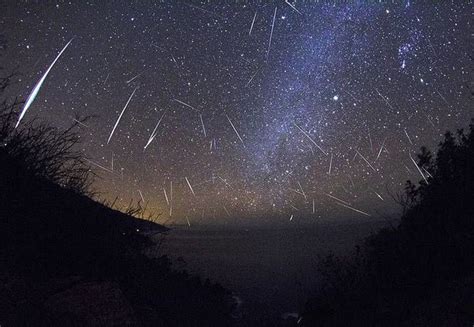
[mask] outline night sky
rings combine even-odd
[[[354,221],[394,216],[398,209],[390,194],[401,190],[406,180],[420,181],[430,173],[420,171],[411,159],[423,144],[434,149],[446,130],[466,127],[474,113],[472,106],[472,6],[470,2],[423,4],[413,1],[390,3],[233,1],[224,2],[158,1],[63,2],[43,1],[3,1],[0,7],[0,32],[8,43],[0,59],[4,70],[20,72],[9,92],[25,100],[62,49],[72,39],[49,73],[20,124],[34,118],[60,128],[68,127],[76,116],[94,116],[78,128],[82,141],[81,147],[99,177],[94,185],[100,199],[117,200],[116,206],[123,208],[132,200],[146,202],[148,212],[162,213],[158,221],[182,224],[235,223],[294,223],[347,219]],[[122,116],[112,136],[112,130],[123,110]]]

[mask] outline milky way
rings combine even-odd
[[[82,141],[81,147],[99,176],[94,185],[101,199],[117,199],[116,206],[124,209],[131,199],[146,204],[148,212],[161,213],[159,221],[183,224],[238,222],[294,223],[340,219],[379,219],[396,216],[397,207],[391,196],[401,190],[406,180],[418,181],[430,173],[419,170],[412,159],[422,144],[434,148],[446,130],[466,127],[472,115],[472,86],[471,3],[429,5],[406,2],[382,4],[305,2],[185,2],[165,1],[63,2],[42,4],[7,1],[1,5],[1,28],[8,45],[1,58],[5,72],[16,68],[20,74],[9,92],[26,98],[62,48],[74,38],[50,73],[23,120],[35,118],[61,128],[68,126],[78,117],[92,116],[85,124],[78,126]]]

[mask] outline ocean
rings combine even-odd
[[[376,222],[327,224],[317,224],[309,226],[299,226],[280,228],[239,228],[235,227],[223,228],[184,226],[174,228],[165,236],[156,236],[157,246],[150,252],[154,255],[166,254],[171,258],[176,269],[184,269],[203,278],[207,278],[233,291],[235,297],[248,311],[254,308],[280,315],[299,311],[310,296],[314,294],[314,287],[319,281],[317,266],[319,257],[332,253],[339,255],[349,254],[358,241],[388,224],[383,221]]]

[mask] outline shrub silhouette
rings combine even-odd
[[[423,146],[418,157],[418,164],[425,177],[416,185],[408,180],[404,193],[397,197],[403,208],[403,214],[398,227],[385,228],[365,239],[362,245],[357,247],[350,258],[327,257],[321,260],[320,270],[323,280],[317,296],[307,302],[305,325],[326,326],[387,326],[416,325],[459,326],[472,324],[474,308],[474,172],[474,120],[466,134],[462,129],[455,134],[446,132],[435,156]]]
[[[78,137],[74,130],[77,125],[75,124],[62,132],[57,129],[43,124],[36,125],[32,122],[28,123],[20,129],[13,129],[13,111],[1,114],[0,121],[2,124],[0,132],[0,141],[2,145],[2,156],[8,156],[10,161],[15,161],[18,166],[18,170],[23,170],[28,172],[28,177],[39,177],[44,178],[67,189],[72,190],[80,194],[84,194],[91,195],[90,188],[92,181],[92,173],[90,167],[87,165],[82,153],[73,150],[78,141]]]

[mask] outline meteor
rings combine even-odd
[[[111,169],[113,173],[114,170],[114,154],[112,151],[111,162]]]
[[[333,153],[331,152],[330,162],[329,166],[328,175],[331,175],[332,166],[333,158]]]
[[[386,138],[383,140],[383,141],[379,151],[377,157],[375,161],[379,159],[381,153],[384,147],[385,142]]]
[[[194,191],[187,177],[185,177],[185,179],[187,183],[187,185],[188,185],[190,189],[192,194],[195,196],[196,196]]]
[[[372,153],[373,150],[373,145],[372,141],[369,127],[367,127],[368,132],[368,136],[370,144],[370,149]]]
[[[298,180],[298,184],[301,191],[301,193],[304,197],[306,201],[307,197],[300,182]]]
[[[361,154],[360,153],[357,149],[356,151],[356,155],[357,153],[368,165],[372,170],[376,172],[376,170],[365,157]]]
[[[351,204],[347,202],[336,197],[332,195],[327,193],[322,193],[329,197],[334,199],[342,203],[343,204],[349,205]]]
[[[71,119],[76,123],[86,128],[90,127],[88,126],[82,122],[75,118]]]
[[[109,77],[110,73],[108,73],[103,83],[105,86],[105,84],[107,81]]]
[[[107,144],[109,144],[110,140],[112,137],[116,128],[118,125],[121,119],[121,118],[127,107],[134,94],[138,87],[136,87],[130,96],[122,111],[117,120],[114,126],[108,139]]]
[[[202,130],[205,137],[207,137],[206,131],[203,119],[202,114],[199,114],[202,127]]]
[[[392,110],[396,110],[395,109],[389,102],[386,97],[385,97],[380,93],[378,89],[375,88],[375,89],[378,94],[384,101]]]
[[[337,204],[344,207],[359,213],[370,217],[371,215],[363,211],[352,207],[348,205],[342,204],[344,203],[334,202]]]
[[[409,135],[408,134],[406,129],[404,129],[405,134],[410,144],[413,145],[413,143]]]
[[[327,153],[312,139],[307,132],[306,132],[300,127],[295,123],[294,124],[303,134],[304,135],[325,155],[327,155]]]
[[[62,54],[66,49],[72,41],[74,39],[71,39],[64,47],[60,52],[52,63],[35,86],[29,95],[20,115],[18,120],[15,126],[15,128],[17,128],[29,108],[35,99],[42,85],[50,71],[53,67]]]
[[[241,142],[244,146],[245,148],[245,145],[243,140],[235,127],[230,118],[226,115],[227,118],[234,131]]]
[[[139,77],[143,74],[143,72],[139,74],[130,79],[131,80],[126,81],[126,84],[129,84],[130,83]]]
[[[145,202],[145,200],[141,191],[139,190],[138,189],[139,196],[140,194],[141,199],[143,202],[144,204]]]
[[[436,89],[436,91],[443,101],[449,106],[451,105],[449,103],[444,96],[439,92],[440,91]]]
[[[252,32],[255,21],[257,15],[257,11],[256,11],[253,18],[249,32],[249,35],[251,35],[251,31]]]
[[[166,190],[163,186],[163,190],[165,198],[165,199],[168,205],[170,205],[170,204],[167,194]]]
[[[113,171],[93,161],[86,158],[84,160],[89,163],[95,166],[108,172],[113,173]]]
[[[166,113],[166,111],[165,111],[159,120],[147,142],[145,146],[144,147],[145,150],[149,145],[153,141],[157,134],[156,132],[160,124]]]
[[[172,99],[175,101],[193,110],[197,112],[199,112],[199,110],[188,104],[178,99]]]
[[[409,156],[411,160],[416,167],[418,171],[423,178],[427,185],[428,183],[429,185],[428,181],[418,165],[412,157],[410,152],[409,155]]]
[[[268,59],[269,54],[272,41],[273,32],[274,28],[275,20],[277,11],[277,7],[275,7],[275,9],[272,24],[270,36],[267,51],[266,58]]]
[[[384,201],[383,197],[377,192],[375,190],[371,189],[376,195],[376,196],[382,200],[383,201]]]
[[[301,12],[292,4],[287,0],[285,0],[286,5],[287,4],[295,11],[299,14],[301,15]]]
[[[258,69],[251,77],[248,82],[247,81],[246,87],[250,84],[259,71]]]

